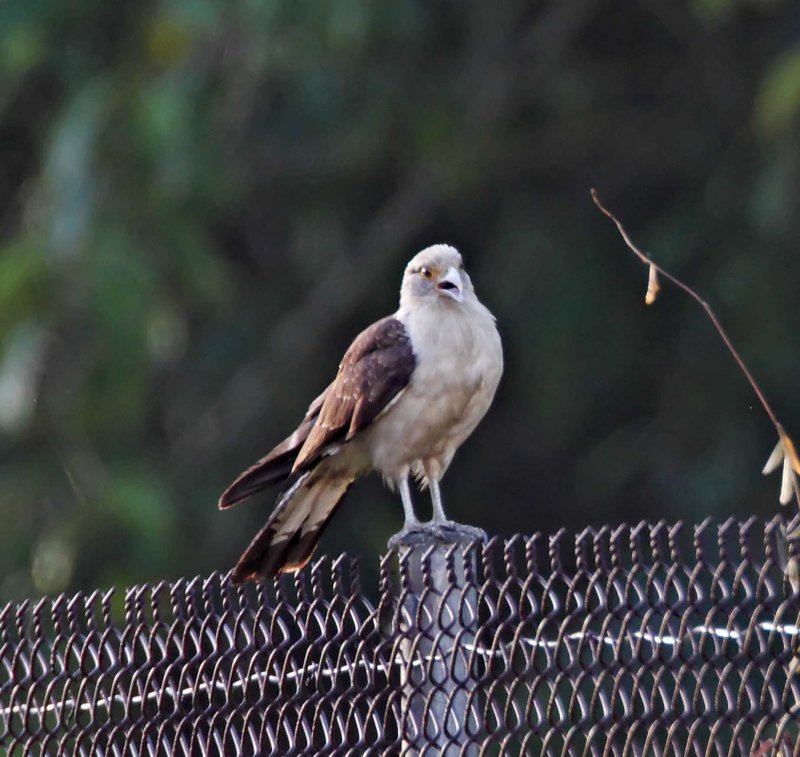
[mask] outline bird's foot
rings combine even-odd
[[[437,521],[435,520],[425,525],[432,528],[440,540],[447,542],[474,542],[485,543],[488,539],[487,533],[481,528],[446,520]]]
[[[387,543],[387,548],[391,551],[396,551],[402,547],[411,547],[418,546],[430,540],[430,534],[426,527],[427,523],[417,522],[412,523],[406,522],[402,530],[391,536]]]
[[[483,543],[487,541],[487,535],[482,529],[446,520],[442,521],[433,520],[428,522],[419,522],[405,525],[402,530],[390,538],[387,545],[388,549],[396,551],[400,548],[417,547],[433,543],[448,544],[479,542]]]

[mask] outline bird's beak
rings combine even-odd
[[[460,272],[457,268],[450,266],[445,273],[439,280],[436,285],[438,292],[451,298],[458,302],[463,302],[462,280]]]

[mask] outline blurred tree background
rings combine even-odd
[[[796,316],[800,278],[800,6],[788,0],[594,0],[426,2],[403,0],[117,0],[2,0],[0,18],[0,600],[228,569],[273,505],[269,495],[222,515],[215,504],[222,487],[287,433],[332,374],[356,331],[394,309],[403,265],[418,248],[443,240],[460,246],[482,299],[497,313],[507,352],[507,371],[494,408],[455,460],[443,488],[451,515],[499,534],[649,519],[768,516],[777,512],[778,480],[763,480],[759,471],[776,440],[772,428],[700,309],[669,285],[653,308],[643,306],[646,273],[589,199],[591,185],[622,217],[636,240],[712,302],[791,434],[800,437]],[[320,553],[352,552],[371,570],[402,519],[400,503],[373,477],[357,486],[326,535]]]

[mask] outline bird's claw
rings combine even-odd
[[[450,542],[476,542],[485,543],[488,539],[487,533],[482,529],[477,527],[459,523],[448,520],[443,521],[432,521],[429,523],[437,537],[443,541]]]
[[[479,528],[450,521],[433,521],[405,525],[403,530],[392,536],[389,540],[387,546],[389,550],[396,551],[400,548],[416,547],[436,542],[443,544],[469,543],[476,542],[485,543],[488,538],[486,532]]]
[[[391,551],[397,551],[402,547],[414,547],[424,543],[430,539],[429,532],[425,529],[426,524],[419,522],[411,524],[406,523],[401,531],[391,536],[387,543],[387,548]]]

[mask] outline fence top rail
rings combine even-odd
[[[563,528],[552,534],[514,535],[508,538],[492,537],[485,544],[467,546],[456,544],[447,546],[448,571],[454,576],[455,559],[466,551],[474,560],[472,580],[485,583],[544,576],[574,579],[591,574],[602,575],[617,571],[653,570],[668,566],[681,568],[713,567],[716,571],[745,563],[753,569],[782,570],[785,562],[781,540],[781,519],[777,517],[765,522],[753,517],[741,521],[731,518],[721,521],[708,518],[694,525],[661,521],[585,528],[574,534]],[[27,616],[72,617],[91,608],[104,623],[129,623],[149,612],[149,619],[158,622],[167,606],[177,618],[240,605],[255,606],[263,603],[316,601],[323,598],[374,597],[410,588],[409,554],[398,556],[391,552],[380,558],[376,586],[364,586],[358,560],[344,553],[333,559],[323,555],[303,571],[281,577],[274,583],[233,586],[223,572],[121,588],[112,587],[6,603],[0,609],[0,623]],[[422,552],[423,563],[428,564],[424,552],[431,554],[440,545],[430,545]]]

